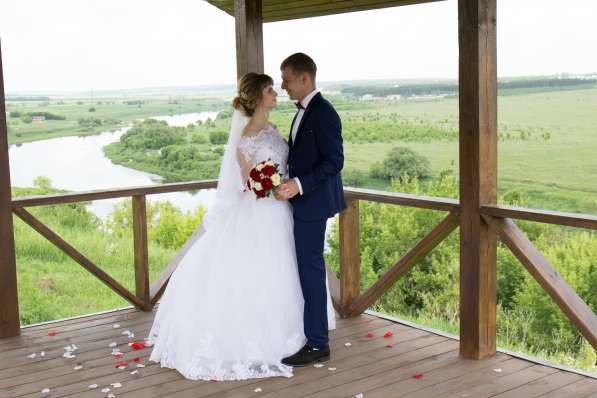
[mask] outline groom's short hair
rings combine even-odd
[[[314,83],[316,78],[317,67],[315,63],[312,58],[305,54],[300,52],[291,55],[284,60],[279,68],[282,70],[288,67],[292,70],[294,74],[299,73],[308,73]]]

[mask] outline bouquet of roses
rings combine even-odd
[[[250,170],[247,182],[247,188],[253,192],[258,198],[271,197],[273,196],[273,190],[281,184],[283,175],[279,171],[279,165],[275,163],[270,159],[263,161],[257,164]]]

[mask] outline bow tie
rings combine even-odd
[[[302,108],[304,111],[305,107],[301,104],[300,100],[299,102],[296,102],[295,105],[297,108],[297,109],[301,110]]]

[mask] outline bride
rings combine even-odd
[[[275,126],[268,121],[269,113],[278,104],[272,78],[264,74],[248,73],[239,80],[239,92],[233,103],[234,110],[229,136],[220,171],[216,204],[205,214],[202,225],[205,231],[191,246],[172,275],[159,305],[148,339],[154,346],[149,360],[160,362],[161,366],[177,369],[185,378],[196,380],[238,380],[276,376],[292,377],[292,367],[282,364],[281,360],[299,350],[306,342],[303,326],[303,298],[298,273],[293,233],[293,218],[290,203],[272,198],[257,199],[251,191],[243,189],[250,169],[259,162],[270,159],[278,163],[282,173],[286,173],[288,145]],[[329,329],[335,328],[335,317],[328,288],[327,308]]]

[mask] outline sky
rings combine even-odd
[[[203,0],[0,0],[0,33],[4,70],[5,88],[7,93],[82,90],[124,89],[150,87],[234,84],[236,79],[234,19]],[[265,71],[279,83],[279,64],[286,56],[298,51],[308,53],[318,64],[318,81],[378,79],[457,78],[458,58],[457,25],[457,0],[264,24]],[[597,0],[498,0],[498,76],[518,76],[597,72],[597,23]]]

